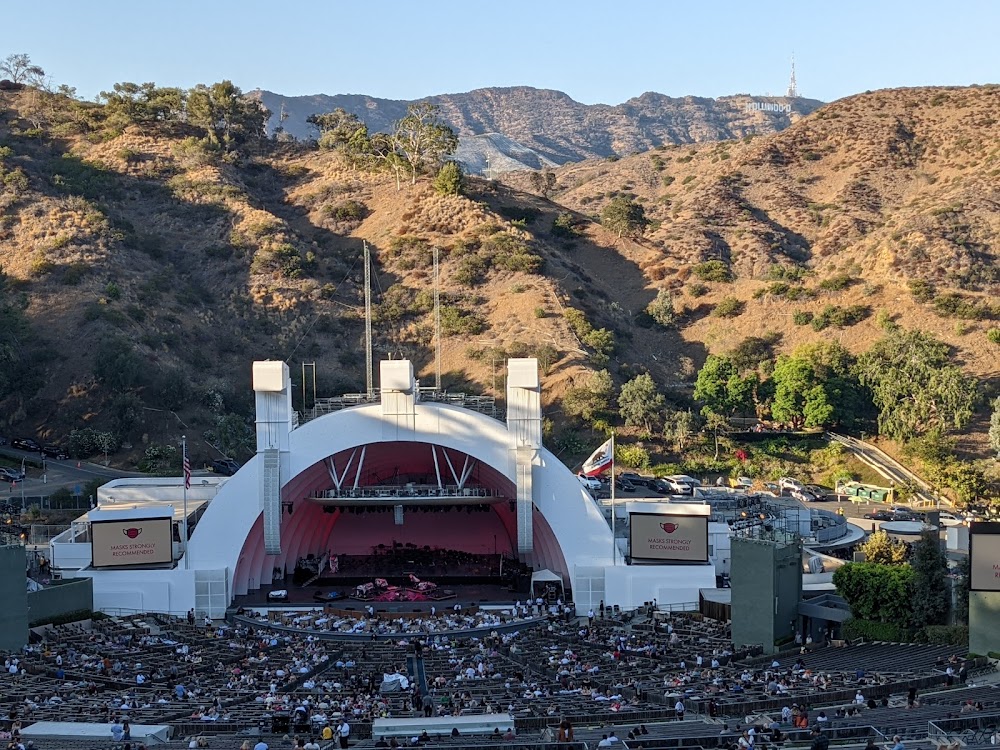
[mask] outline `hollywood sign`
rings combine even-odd
[[[748,102],[745,106],[745,112],[753,112],[757,111],[766,112],[784,113],[786,114],[791,112],[791,105],[772,102]]]

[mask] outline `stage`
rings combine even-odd
[[[323,585],[296,586],[290,582],[279,582],[242,596],[235,597],[232,607],[257,608],[293,608],[333,606],[339,609],[360,611],[371,605],[377,613],[416,612],[429,612],[432,606],[439,612],[453,608],[457,604],[465,608],[471,605],[486,607],[497,607],[512,606],[517,600],[526,603],[528,593],[511,593],[505,585],[484,583],[448,585],[448,589],[455,591],[455,596],[444,601],[411,601],[397,602],[365,601],[351,597],[355,586],[345,586],[332,589],[344,591],[348,596],[332,601],[316,601],[316,594],[330,592],[332,587]],[[285,590],[288,594],[288,601],[274,601],[267,598],[271,591]]]

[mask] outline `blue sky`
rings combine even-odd
[[[845,0],[826,4],[794,2],[608,2],[548,0],[490,2],[439,0],[295,3],[218,0],[94,0],[45,0],[7,5],[0,21],[0,56],[25,51],[59,83],[73,84],[86,99],[122,80],[184,86],[228,78],[247,90],[259,87],[285,94],[362,93],[391,98],[410,98],[490,86],[521,85],[558,89],[585,103],[618,103],[649,90],[671,95],[780,94],[787,86],[790,55],[795,53],[800,94],[827,101],[869,89],[923,85],[962,85],[1000,81],[1000,49],[995,36],[1000,26],[1000,1],[954,0],[946,6],[926,0]]]

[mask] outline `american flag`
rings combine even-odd
[[[191,468],[189,459],[186,450],[186,446],[184,446],[183,461],[184,485],[185,489],[190,489],[191,483]]]

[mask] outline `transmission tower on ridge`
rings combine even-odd
[[[797,98],[798,96],[796,80],[795,67],[794,52],[791,59],[791,72],[789,84],[786,95],[789,98]]]

